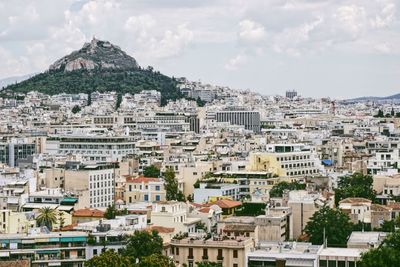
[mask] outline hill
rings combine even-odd
[[[361,97],[347,100],[350,101],[378,101],[395,100],[400,100],[400,94],[395,94],[393,95],[392,95],[384,97],[377,97],[371,96]]]
[[[134,58],[128,55],[117,46],[110,43],[110,42],[94,39],[89,43],[84,44],[82,48],[58,60],[51,65],[48,70],[32,77],[19,83],[7,86],[3,91],[3,95],[12,95],[16,93],[26,93],[30,91],[36,91],[51,95],[62,93],[90,93],[96,91],[102,92],[109,91],[115,91],[121,94],[129,93],[134,94],[144,90],[156,90],[161,92],[162,100],[163,105],[170,99],[182,98],[183,96],[177,87],[177,83],[175,79],[162,74],[158,71],[154,71],[151,67],[144,69],[140,67]]]

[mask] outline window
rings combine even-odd
[[[160,195],[156,195],[155,199],[156,201],[160,201]]]
[[[193,259],[193,248],[189,248],[189,253],[188,258]]]
[[[179,256],[179,250],[178,246],[175,250],[177,256],[178,254]]]
[[[144,195],[144,201],[148,201],[148,195],[146,195],[148,194]]]
[[[158,191],[160,191],[160,186],[155,186],[155,190]]]
[[[238,258],[238,251],[237,250],[233,250],[233,258]]]

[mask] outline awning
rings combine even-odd
[[[332,160],[328,159],[324,159],[323,161],[322,159],[322,164],[327,166],[331,166],[332,164]]]

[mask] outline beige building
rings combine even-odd
[[[111,163],[106,164],[83,165],[76,169],[66,170],[65,173],[65,190],[68,192],[73,192],[79,194],[79,200],[76,208],[89,208],[106,207],[114,203],[115,191],[115,177],[120,175],[118,165]]]
[[[267,208],[266,214],[255,217],[255,223],[257,227],[257,232],[256,240],[260,242],[265,241],[285,241],[293,238],[293,226],[292,213],[291,208],[287,207],[277,207],[273,208]]]
[[[321,207],[326,203],[330,206],[333,206],[333,199],[326,199],[322,197],[319,193],[310,193],[305,190],[297,190],[288,192],[288,198],[287,205],[291,208],[292,212],[293,226],[293,238],[297,238],[304,233],[304,229],[307,224],[314,213]]]
[[[3,209],[5,210],[0,210],[0,234],[11,234],[28,233],[29,229],[36,226],[36,222],[32,215],[28,213],[24,212],[14,212],[10,210],[7,210]]]
[[[250,251],[250,249],[254,247],[254,241],[250,238],[245,239],[241,238],[240,239],[216,240],[211,239],[205,240],[203,239],[193,240],[189,238],[185,238],[180,240],[176,239],[171,240],[170,247],[171,245],[171,255],[178,267],[185,266],[195,266],[195,262],[201,262],[205,261],[221,263],[225,267],[246,267],[246,253]]]
[[[145,202],[166,201],[166,192],[164,187],[164,183],[163,179],[159,178],[150,178],[141,176],[136,178],[130,177],[126,177],[125,190],[125,203],[130,204],[128,203],[141,202]]]
[[[400,195],[400,174],[390,176],[388,175],[374,175],[373,178],[373,189],[379,194],[386,195],[386,196],[390,195],[394,195],[396,196]]]
[[[355,198],[347,198],[340,201],[339,202],[339,209],[343,211],[345,213],[349,215],[351,221],[355,224],[359,222],[367,223],[371,223],[371,207],[372,201],[368,199],[362,198],[357,198],[353,197]]]

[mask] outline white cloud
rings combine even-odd
[[[341,6],[337,8],[336,12],[334,14],[334,18],[336,18],[342,30],[351,33],[353,37],[356,37],[364,31],[368,25],[367,14],[365,8],[361,6],[353,5],[344,5],[346,6]]]
[[[288,28],[284,29],[281,33],[276,34],[273,44],[273,48],[276,52],[281,53],[286,53],[292,56],[301,56],[301,50],[305,49],[304,44],[310,41],[310,36],[311,32],[321,25],[324,21],[322,17],[319,17],[314,20],[310,22],[305,23],[297,27]]]
[[[225,64],[224,68],[227,70],[232,71],[237,70],[237,69],[248,61],[248,57],[247,55],[243,53],[239,53],[239,54],[232,58]]]
[[[246,20],[242,20],[239,24],[239,30],[238,37],[239,35],[239,40],[244,42],[247,43],[257,43],[264,40],[266,36],[266,32],[264,26],[254,21],[247,19]]]

